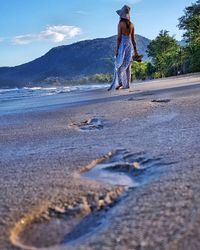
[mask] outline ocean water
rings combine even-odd
[[[84,93],[88,93],[88,91],[99,89],[106,89],[108,86],[108,84],[91,84],[89,85],[66,86],[52,87],[35,87],[27,88],[29,87],[20,88],[4,89],[0,89],[0,115],[25,112],[37,110],[50,108],[56,105],[61,105],[67,103],[78,101],[84,96]]]

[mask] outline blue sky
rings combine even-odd
[[[24,63],[34,59],[42,55],[53,47],[71,43],[82,40],[100,37],[107,37],[116,34],[116,26],[119,19],[115,11],[121,8],[124,4],[128,4],[132,10],[131,16],[132,20],[135,25],[136,33],[152,39],[156,37],[158,33],[161,29],[166,29],[180,41],[182,33],[177,27],[179,17],[183,15],[184,8],[196,0],[124,0],[40,0],[0,0],[0,66],[11,66]]]

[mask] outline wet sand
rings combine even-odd
[[[20,249],[11,243],[20,244],[31,249],[45,248],[52,249],[113,249],[118,250],[137,249],[164,249],[168,250],[179,249],[198,249],[200,245],[200,188],[199,184],[200,174],[200,113],[200,74],[195,74],[182,77],[151,81],[132,85],[130,90],[111,92],[103,90],[97,90],[82,94],[78,102],[68,103],[57,106],[51,109],[12,115],[1,116],[0,127],[0,233],[0,249]],[[101,181],[102,173],[97,172],[99,162],[112,173],[116,173],[116,177],[112,175],[113,181]],[[125,186],[123,182],[115,182],[122,172],[134,184]],[[139,169],[145,168],[140,173],[130,170],[130,166]]]

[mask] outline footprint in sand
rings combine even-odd
[[[151,96],[155,93],[151,92],[144,92],[140,94],[143,96]]]
[[[64,246],[69,247],[80,240],[84,236],[90,233],[94,233],[96,229],[104,223],[107,214],[110,208],[114,206],[119,200],[124,191],[123,187],[118,186],[114,188],[106,193],[90,193],[76,201],[71,205],[62,208],[58,207],[49,208],[37,214],[32,215],[28,215],[20,220],[11,231],[10,239],[12,244],[22,249],[32,250],[41,249],[59,249]]]
[[[115,152],[107,155],[100,161],[94,161],[89,165],[82,169],[82,176],[86,178],[93,179],[101,182],[108,183],[112,185],[118,185],[122,186],[126,189],[140,186],[148,182],[152,179],[158,178],[158,172],[153,170],[158,166],[170,165],[167,163],[163,163],[160,158],[151,158],[144,152],[135,153],[131,153],[125,150],[116,150]]]
[[[70,124],[70,127],[74,127],[77,128],[82,131],[100,130],[103,129],[104,126],[102,121],[100,119],[96,118],[90,118],[92,119],[85,120],[79,123],[74,123]]]
[[[146,99],[143,98],[134,98],[132,97],[127,100],[129,101],[141,101]]]
[[[154,103],[168,103],[172,100],[168,99],[155,99],[150,102]]]
[[[92,193],[88,192],[87,196],[82,197],[77,201],[62,208],[58,207],[49,208],[39,213],[32,215],[28,215],[19,221],[13,229],[10,237],[11,241],[14,245],[26,250],[41,249],[61,249],[61,247],[73,249],[73,243],[79,244],[82,238],[88,237],[92,234],[96,233],[98,229],[108,222],[108,216],[111,208],[119,202],[123,202],[123,197],[128,195],[132,189],[151,181],[160,176],[157,170],[157,167],[171,164],[173,163],[163,163],[160,158],[149,157],[145,152],[135,153],[131,153],[125,150],[116,150],[115,152],[109,153],[101,158],[94,160],[88,165],[82,168],[78,174],[80,178],[86,178],[110,185],[111,189],[102,193]]]

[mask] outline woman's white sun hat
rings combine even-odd
[[[122,18],[130,20],[130,12],[131,8],[129,6],[125,5],[121,8],[121,9],[116,11],[118,15]]]

